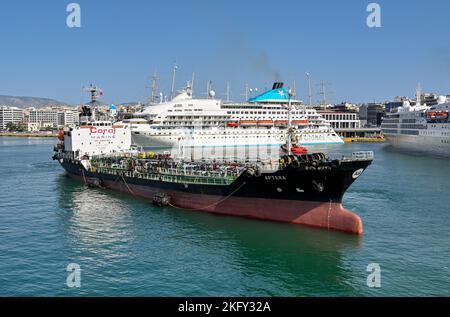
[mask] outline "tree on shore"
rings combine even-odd
[[[20,123],[16,124],[12,122],[8,122],[6,126],[7,130],[11,132],[24,132],[26,130],[25,127],[23,123]]]
[[[6,125],[7,130],[11,132],[14,131],[16,131],[16,124],[12,122],[8,122]]]

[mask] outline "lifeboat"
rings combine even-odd
[[[300,155],[301,154],[307,154],[308,152],[308,150],[304,147],[297,146],[293,146],[291,149],[291,152],[294,154]]]
[[[436,112],[436,117],[439,118],[447,118],[449,114],[448,113],[447,111],[440,111]]]
[[[296,120],[292,121],[292,124],[295,125],[308,125],[309,123],[309,121],[307,120]]]
[[[228,122],[227,125],[227,127],[235,128],[239,126],[240,125],[236,122]]]
[[[274,122],[275,126],[286,126],[288,125],[288,121],[286,120],[277,120]]]
[[[240,123],[241,126],[253,126],[257,125],[257,121],[253,120],[241,120]]]
[[[291,152],[294,154],[298,155],[303,154],[307,154],[308,152],[308,150],[304,147],[299,146],[295,145],[294,144],[291,148]],[[285,144],[281,146],[281,148],[284,152],[288,152],[287,145]]]
[[[434,119],[444,119],[448,117],[449,115],[448,111],[430,111],[426,113],[427,118]]]
[[[260,120],[256,122],[258,123],[257,124],[260,126],[273,126],[274,122],[271,120]]]

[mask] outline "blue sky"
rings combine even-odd
[[[155,70],[159,71],[161,88],[168,92],[170,88],[172,66],[175,61],[178,65],[177,88],[181,87],[191,77],[192,71],[196,73],[196,95],[204,94],[207,80],[211,80],[219,97],[224,97],[227,80],[231,83],[232,99],[240,100],[247,84],[262,89],[270,86],[277,76],[289,85],[296,80],[299,97],[307,100],[305,72],[312,73],[314,98],[318,99],[319,81],[324,80],[329,83],[332,102],[348,101],[359,102],[391,99],[397,95],[413,95],[418,81],[426,91],[450,95],[450,30],[448,22],[450,2],[445,0],[412,1],[402,0],[375,1],[349,0],[268,1],[264,0],[201,0],[129,1],[83,0],[73,1],[51,0],[30,1],[20,0],[0,2],[0,94],[48,97],[71,103],[79,103],[88,99],[80,88],[92,82],[103,88],[106,102],[144,101],[149,95],[150,74]],[[66,5],[72,1],[81,4],[81,29],[69,29],[66,25]],[[382,28],[368,28],[366,24],[366,7],[371,2],[380,3],[382,10]]]

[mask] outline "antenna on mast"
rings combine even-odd
[[[92,84],[91,83],[89,87],[83,87],[83,90],[89,92],[91,96],[90,104],[93,105],[96,101],[97,103],[98,98],[103,95],[103,91]]]
[[[327,101],[326,94],[326,90],[325,81],[322,80],[321,85],[322,105],[323,103],[324,109],[326,109]]]
[[[312,97],[311,80],[311,76],[309,72],[307,72],[306,75],[308,86],[308,91],[309,105],[312,106]]]
[[[421,89],[421,85],[422,84],[418,83],[416,91],[416,106],[420,106],[421,104],[422,94]]]
[[[82,114],[79,116],[85,118],[86,122],[91,118],[93,118],[91,120],[95,121],[95,104],[100,96],[103,96],[103,91],[91,83],[89,87],[83,87],[83,91],[86,91],[90,93],[90,99],[89,106],[86,105],[82,107]]]
[[[288,91],[288,98],[289,98],[288,102],[287,115],[288,119],[287,138],[287,145],[288,155],[291,155],[292,153],[292,141],[293,133],[291,116],[292,104],[292,97],[295,96],[291,88]]]
[[[174,63],[173,70],[172,84],[171,91],[171,99],[175,98],[174,97],[175,86],[176,72],[178,68],[179,67],[175,64]]]
[[[156,99],[157,93],[156,95],[157,85],[157,81],[159,78],[156,71],[155,70],[153,74],[151,77],[152,83],[150,87],[148,86],[145,87],[147,88],[151,88],[151,94],[149,102],[149,104],[154,104]]]
[[[326,88],[329,83],[328,83],[323,80],[322,79],[320,86],[321,84],[321,92],[319,93],[322,97],[322,101],[321,102],[324,109],[325,110],[327,109],[328,101],[327,97],[327,93],[331,94],[331,92],[327,92],[327,88]]]
[[[294,78],[293,83],[293,89],[292,90],[293,96],[296,96],[296,81]]]
[[[194,84],[195,76],[195,72],[193,72],[192,75],[190,86],[192,87],[190,87],[191,89],[191,95],[193,98],[194,90]]]

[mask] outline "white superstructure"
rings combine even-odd
[[[129,124],[117,123],[110,121],[95,120],[95,103],[101,90],[92,85],[85,89],[91,93],[91,103],[82,107],[78,125],[60,130],[58,137],[63,143],[58,144],[57,147],[64,147],[57,150],[64,150],[64,155],[71,158],[80,158],[84,156],[103,155],[120,152],[126,152],[131,150],[131,132]]]
[[[133,141],[139,146],[154,147],[170,147],[177,146],[180,142],[187,146],[208,146],[215,147],[234,146],[281,145],[286,143],[288,121],[287,108],[290,96],[281,83],[275,83],[273,89],[256,97],[250,99],[244,103],[225,103],[213,98],[212,94],[209,99],[193,99],[189,86],[170,101],[149,106],[137,115],[143,119],[136,118],[127,121],[131,127]],[[316,110],[303,105],[297,100],[292,100],[291,120],[296,140],[299,144],[304,146],[318,144],[343,144],[342,140]]]
[[[74,153],[76,157],[81,157],[85,155],[101,155],[124,151],[129,151],[131,148],[131,138],[129,126],[121,124],[113,124],[112,122],[104,121],[98,121],[94,122],[89,122],[82,125],[71,128],[66,128],[63,133],[64,139],[64,151]]]
[[[449,119],[450,103],[446,102],[445,97],[440,97],[438,105],[432,107],[421,105],[419,101],[417,106],[410,106],[408,102],[404,103],[403,107],[398,108],[395,112],[388,113],[384,119],[381,126],[383,133],[392,146],[408,151],[425,153],[442,156],[450,157],[450,123]]]

